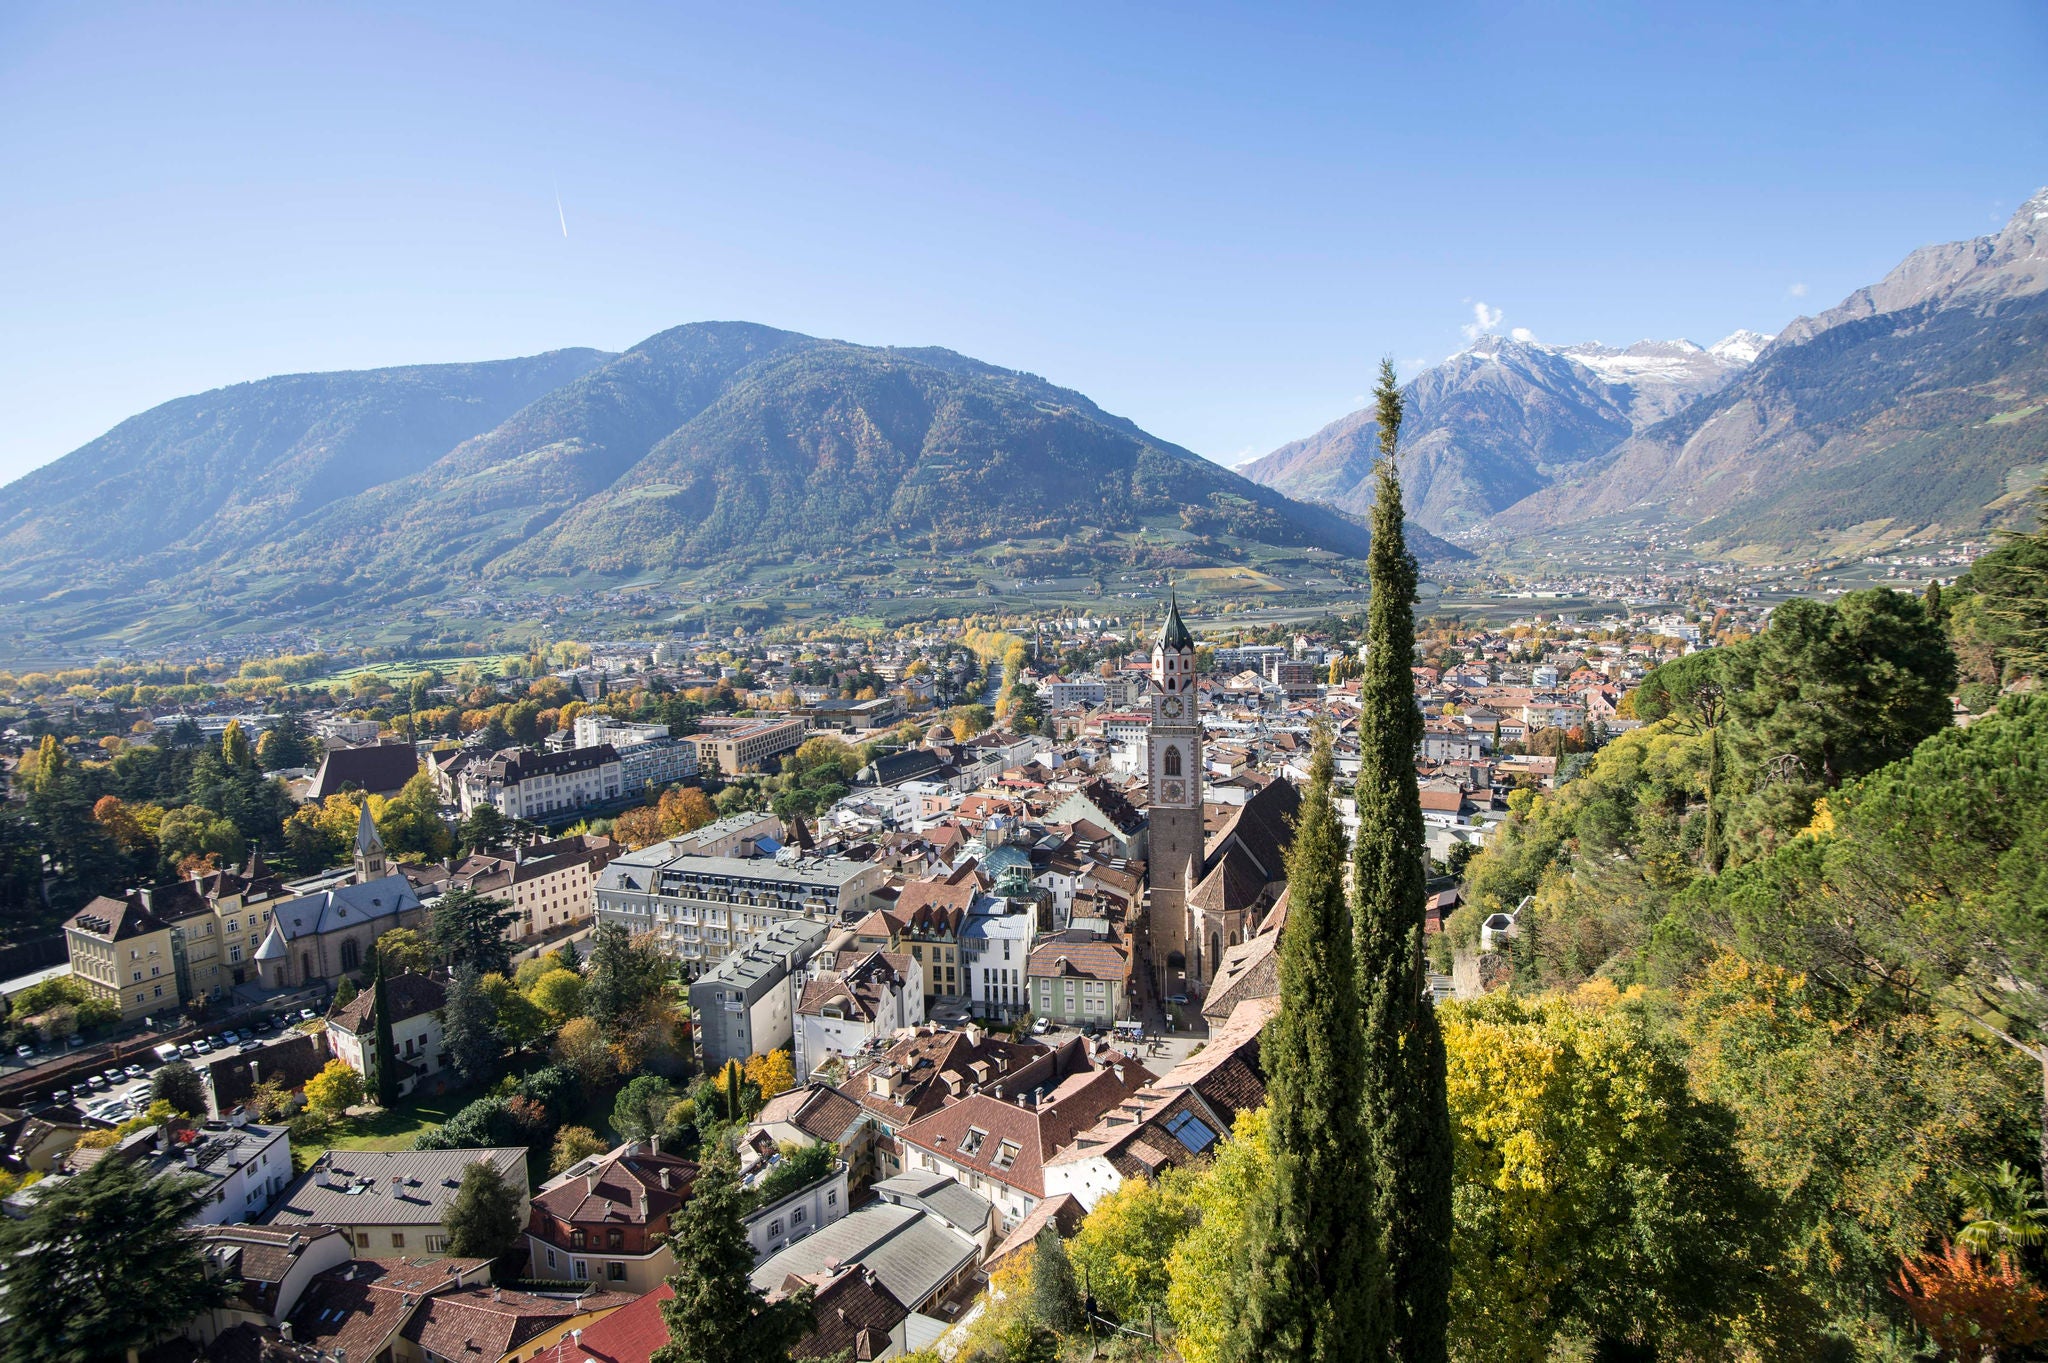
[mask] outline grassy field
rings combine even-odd
[[[324,1141],[294,1143],[294,1161],[299,1168],[305,1168],[328,1149],[361,1150],[399,1150],[412,1148],[419,1136],[437,1129],[474,1096],[473,1092],[452,1098],[443,1096],[404,1100],[397,1106],[365,1117],[338,1122]]]

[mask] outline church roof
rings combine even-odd
[[[289,954],[284,937],[274,917],[269,931],[255,954],[255,960],[260,962],[287,958]]]
[[[1160,631],[1158,642],[1162,648],[1172,651],[1192,651],[1195,647],[1195,641],[1185,625],[1178,609],[1177,596],[1170,593],[1169,611]]]
[[[288,941],[384,919],[393,919],[420,906],[407,878],[394,874],[363,883],[343,885],[283,902],[274,909],[273,928],[281,931]]]

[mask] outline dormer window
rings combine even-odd
[[[996,1169],[1010,1169],[1021,1152],[1021,1148],[1017,1142],[1006,1140],[1000,1142],[992,1163]]]
[[[979,1128],[970,1128],[962,1142],[961,1153],[969,1157],[977,1155],[983,1146],[989,1133]]]

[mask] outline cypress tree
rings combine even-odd
[[[1280,1010],[1262,1036],[1261,1055],[1267,1069],[1272,1173],[1269,1201],[1260,1209],[1246,1301],[1248,1357],[1264,1360],[1378,1360],[1385,1357],[1389,1317],[1382,1239],[1374,1222],[1370,1135],[1360,1116],[1366,1070],[1352,926],[1344,899],[1344,837],[1331,796],[1333,760],[1327,735],[1317,741],[1309,785],[1287,861],[1290,906],[1279,949]]]
[[[718,1141],[704,1162],[689,1201],[675,1214],[669,1243],[675,1255],[676,1272],[667,1280],[675,1295],[659,1307],[669,1331],[669,1341],[652,1352],[652,1363],[782,1363],[815,1324],[810,1287],[772,1304],[749,1282],[755,1259],[742,1221],[749,1199],[739,1184],[733,1155]]]
[[[1710,874],[1719,874],[1723,856],[1723,836],[1715,803],[1721,779],[1721,757],[1717,728],[1708,728],[1707,733],[1709,748],[1705,782],[1706,807],[1702,851],[1704,869]]]
[[[1364,1024],[1364,1123],[1371,1145],[1371,1215],[1391,1292],[1389,1339],[1392,1356],[1410,1363],[1439,1363],[1447,1357],[1448,1297],[1451,1284],[1449,1126],[1441,1041],[1425,987],[1423,939],[1428,861],[1415,767],[1423,730],[1413,683],[1418,568],[1406,545],[1402,493],[1396,461],[1403,405],[1391,360],[1383,361],[1376,393],[1379,451],[1368,563],[1371,583],[1359,729],[1362,762],[1356,786],[1359,828],[1352,865],[1359,993]]]
[[[390,1109],[398,1100],[398,1079],[390,1006],[383,964],[380,959],[373,981],[372,1011],[374,1020],[373,1039],[373,1094],[379,1106]]]

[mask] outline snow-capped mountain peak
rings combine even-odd
[[[1726,362],[1741,365],[1752,364],[1775,337],[1747,329],[1740,329],[1707,348],[1707,353]]]

